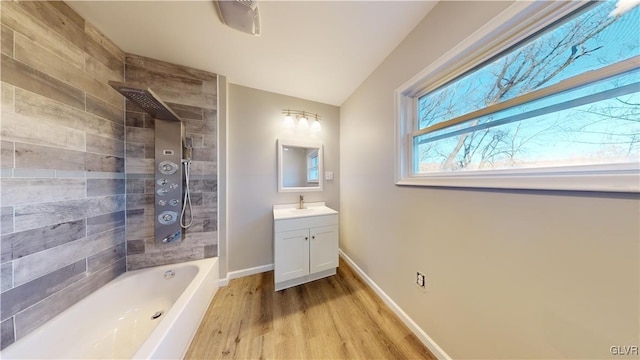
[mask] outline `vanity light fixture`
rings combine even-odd
[[[311,126],[311,131],[315,132],[319,132],[321,130],[321,126],[319,121],[319,117],[316,113],[315,115],[315,118],[312,123]]]
[[[286,115],[284,119],[283,123],[286,128],[293,128],[295,125],[293,118],[291,115],[290,110],[286,110]],[[283,112],[284,114],[284,109]]]
[[[308,119],[307,119],[306,115],[303,110],[303,115],[299,117],[298,122],[298,126],[303,129],[308,129],[309,127]]]
[[[321,118],[318,114],[308,113],[304,110],[283,109],[281,114],[285,115],[284,120],[284,126],[289,128],[295,125],[292,114],[296,117],[298,123],[298,127],[302,129],[307,129],[311,128],[312,131],[317,131],[321,130],[320,122]],[[309,124],[309,120],[313,120],[310,127]]]

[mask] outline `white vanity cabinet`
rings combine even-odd
[[[338,215],[336,211],[328,208],[322,205],[322,209],[310,206],[306,209],[299,209],[291,208],[279,212],[274,206],[274,278],[276,291],[325,277],[334,275],[338,266],[338,250],[339,246],[338,225]]]

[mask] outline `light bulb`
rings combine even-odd
[[[289,115],[287,115],[284,119],[283,124],[286,128],[290,128],[294,127],[295,124],[293,118]]]
[[[321,125],[319,121],[320,120],[315,119],[312,123],[311,126],[311,130],[315,132],[319,132],[321,129]]]
[[[299,124],[297,125],[301,128],[305,128],[305,129],[309,127],[309,124],[307,118],[303,116],[299,120]]]

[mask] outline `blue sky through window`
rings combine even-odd
[[[625,74],[578,89],[558,94],[458,125],[414,138],[414,173],[438,171],[465,170],[631,162],[640,161],[640,71],[632,71]],[[618,16],[610,16],[615,7],[615,2],[605,2],[591,7],[558,27],[549,30],[461,78],[419,99],[419,129],[549,86],[582,73],[607,66],[640,55],[640,7]],[[534,109],[560,103],[569,103],[578,99],[589,99],[570,106],[561,106],[552,111],[534,113],[530,116],[508,123],[505,119],[513,119]]]

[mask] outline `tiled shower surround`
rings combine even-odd
[[[200,259],[217,255],[217,176],[216,165],[217,75],[139,56],[126,54],[126,80],[150,88],[179,116],[185,125],[187,137],[193,138],[193,148],[190,183],[194,220],[192,226],[185,230],[185,241],[169,244],[155,244],[154,239],[154,120],[129,100],[126,104],[126,127],[127,219],[127,261],[129,270],[171,263]]]
[[[123,53],[120,49],[63,2],[1,1],[1,29],[1,172],[0,345],[5,348],[125,271],[143,267],[217,256],[216,171],[216,75]],[[195,222],[183,243],[161,246],[153,244],[153,119],[125,103],[124,98],[108,85],[108,80],[141,82],[148,85],[186,121],[188,136],[194,137],[193,196]]]

